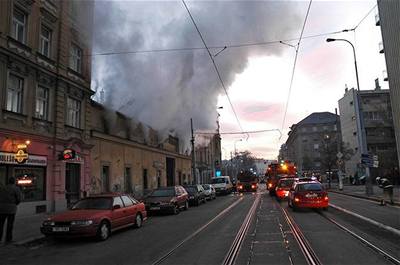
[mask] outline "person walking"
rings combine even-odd
[[[15,178],[9,177],[7,186],[0,186],[0,242],[2,241],[5,221],[7,221],[6,235],[5,242],[8,243],[12,242],[12,238],[13,226],[17,209],[17,205],[21,202],[22,194],[19,188],[15,184]]]

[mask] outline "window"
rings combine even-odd
[[[48,57],[50,57],[51,53],[50,54],[51,48],[51,34],[52,36],[51,30],[44,26],[43,25],[41,29],[40,42],[40,53],[45,56]]]
[[[82,63],[82,50],[77,46],[73,44],[71,44],[70,53],[70,58],[69,65],[71,69],[79,73],[81,73]]]
[[[315,132],[317,131],[317,127],[314,126],[312,129],[314,133]]]
[[[124,184],[125,192],[128,193],[132,193],[132,189],[131,172],[131,168],[129,167],[125,167],[124,175],[125,185]]]
[[[80,105],[80,101],[73,99],[68,97],[67,100],[67,122],[66,120],[67,125],[78,128],[80,128],[80,110],[81,106]]]
[[[323,130],[326,131],[328,130],[328,126],[323,126]]]
[[[102,192],[108,192],[110,191],[109,174],[109,166],[103,166],[102,169]]]
[[[122,208],[124,207],[123,203],[121,199],[121,197],[114,197],[113,206],[118,205],[120,205],[121,209]]]
[[[14,8],[13,12],[12,27],[12,31],[11,33],[12,37],[22,43],[25,43],[26,39],[26,23],[27,17],[25,13],[19,9],[15,7]]]
[[[132,200],[128,197],[126,196],[122,196],[122,199],[125,205],[125,207],[128,207],[133,205],[133,204]]]
[[[319,144],[314,144],[314,148],[315,150],[319,149]]]
[[[146,189],[148,189],[148,184],[147,173],[147,169],[143,169],[143,177],[142,175],[143,179],[143,187],[144,191]]]
[[[40,119],[47,120],[48,118],[48,107],[49,93],[48,89],[40,86],[38,86],[36,92],[36,102],[35,113],[35,117]]]
[[[317,167],[321,167],[321,162],[315,162],[315,166]]]
[[[302,129],[302,132],[306,132],[307,130],[304,126]]]
[[[19,77],[12,74],[10,74],[9,78],[9,82],[7,90],[7,99],[6,110],[18,113],[22,113],[22,99],[23,93],[24,79]]]

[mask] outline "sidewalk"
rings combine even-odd
[[[384,195],[383,194],[383,189],[379,187],[376,185],[373,186],[373,195],[369,196],[366,195],[366,189],[365,185],[348,185],[348,184],[343,186],[343,190],[339,190],[338,183],[331,183],[331,187],[329,190],[332,192],[342,193],[343,194],[356,197],[369,199],[375,201],[380,202]],[[395,186],[393,191],[394,195],[393,197],[395,205],[400,206],[400,186]],[[325,186],[328,187],[328,183],[324,183]]]
[[[43,213],[45,214],[38,214],[27,216],[16,216],[14,225],[13,236],[13,240],[15,245],[20,245],[36,240],[40,239],[44,237],[40,231],[40,227],[42,223],[50,214]]]

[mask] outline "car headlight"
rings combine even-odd
[[[74,220],[76,221],[72,221],[71,224],[71,225],[80,226],[88,226],[93,224],[93,221],[91,220]]]
[[[47,220],[43,222],[43,226],[54,226],[55,224],[55,222],[50,220]]]

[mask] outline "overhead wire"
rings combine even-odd
[[[285,124],[287,113],[288,108],[290,100],[291,93],[292,89],[295,72],[297,63],[298,56],[298,52],[300,47],[301,41],[303,37],[304,30],[307,22],[311,7],[312,1],[313,0],[310,0],[305,17],[303,25],[300,36],[298,40],[298,42],[296,46],[296,51],[293,65],[291,77],[288,94],[285,106],[285,109],[282,123],[281,130],[283,131]]]
[[[184,0],[182,0],[182,2],[189,15],[190,18],[199,36],[203,43],[204,47],[205,47],[210,58],[222,87],[226,95],[233,112],[240,129],[242,132],[244,131],[237,114],[234,107],[227,90],[220,73],[216,64],[214,58],[209,49],[197,25],[191,13]],[[247,139],[249,138],[249,134],[247,134]]]

